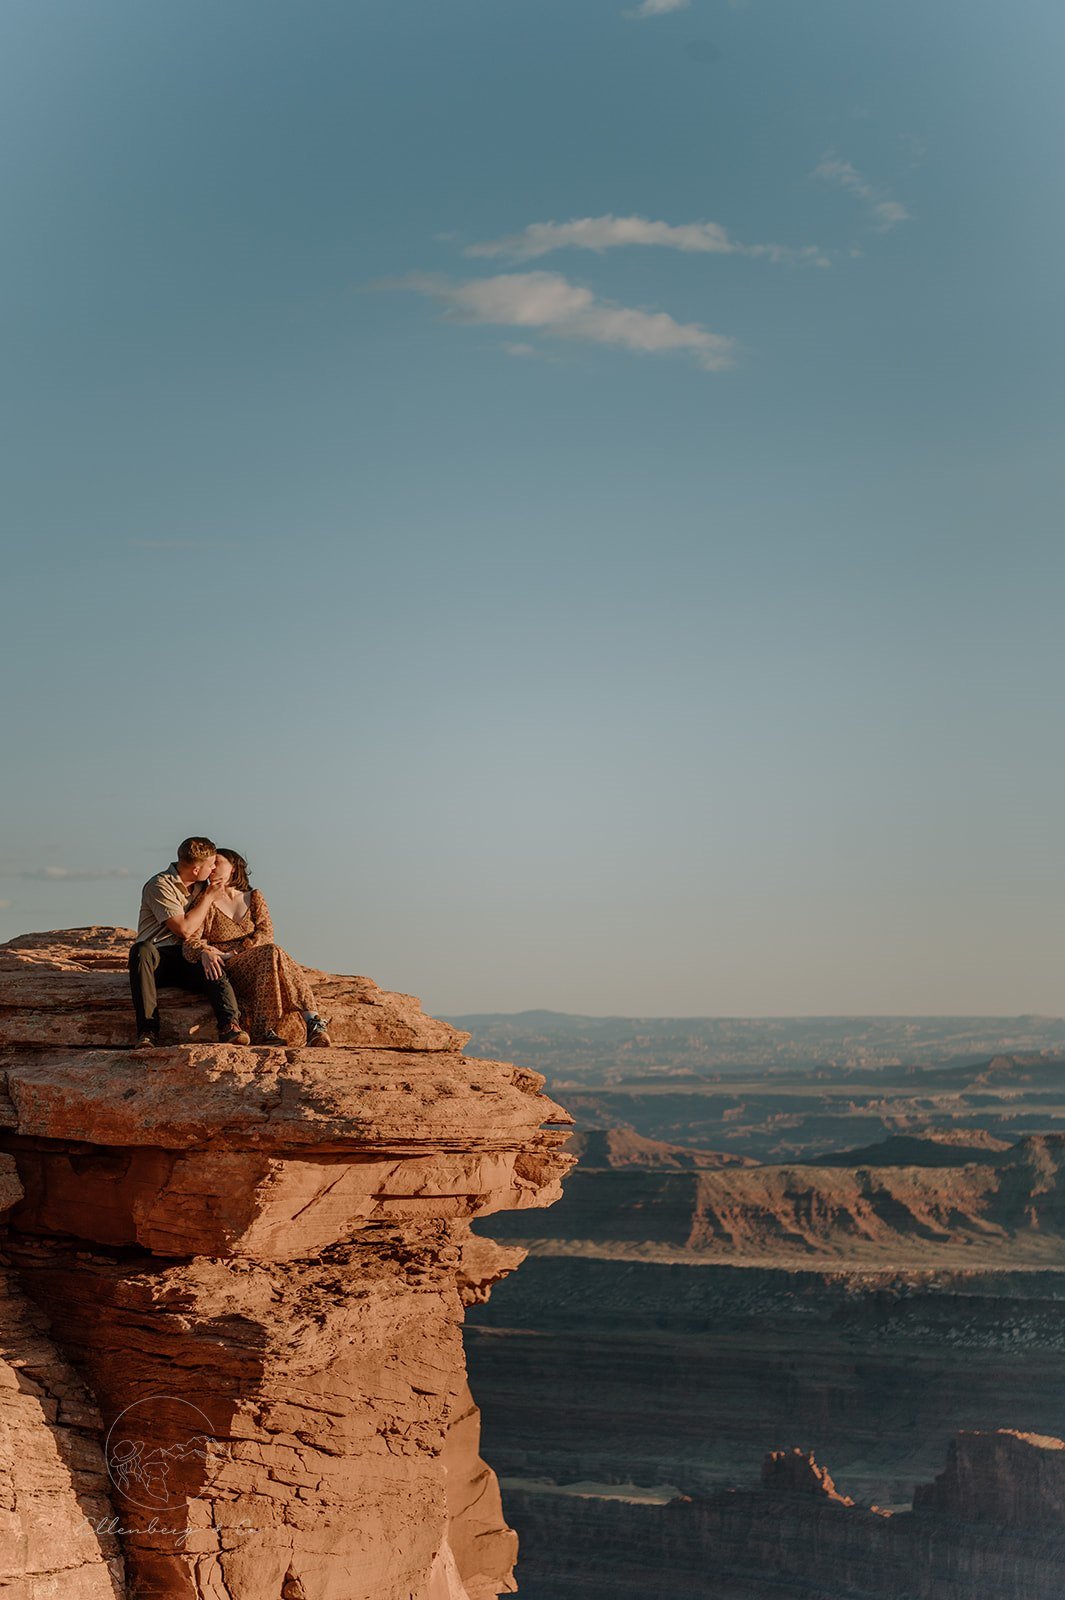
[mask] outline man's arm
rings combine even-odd
[[[183,913],[171,916],[166,919],[166,926],[179,940],[184,941],[194,936],[201,928],[211,907],[221,891],[221,885],[215,886],[208,884],[190,908]]]

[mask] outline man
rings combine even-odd
[[[174,986],[206,994],[215,1011],[220,1042],[247,1045],[250,1036],[239,1027],[239,1008],[230,982],[222,969],[220,976],[209,977],[201,963],[186,961],[181,943],[198,932],[223,886],[209,881],[216,859],[216,846],[208,838],[190,837],[179,845],[176,861],[148,881],[143,888],[136,942],[131,947],[129,957],[130,984],[136,1017],[136,1048],[157,1046],[159,1041],[158,987]]]

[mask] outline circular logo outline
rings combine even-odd
[[[143,1511],[154,1513],[174,1508],[185,1499],[184,1493],[176,1495],[172,1501],[165,1492],[167,1478],[172,1461],[167,1459],[177,1454],[183,1456],[191,1449],[196,1451],[197,1440],[214,1438],[209,1419],[195,1404],[180,1397],[166,1394],[156,1394],[136,1400],[122,1410],[110,1424],[104,1442],[105,1466],[111,1483],[125,1501]],[[146,1450],[147,1441],[142,1438],[120,1439],[116,1444],[129,1447],[119,1463],[114,1453],[112,1437],[124,1417],[139,1408],[160,1400],[181,1407],[194,1414],[205,1426],[190,1433],[188,1445]],[[164,1492],[161,1497],[151,1491],[154,1483],[161,1483]],[[134,1483],[145,1498],[139,1499],[131,1490]],[[206,1456],[206,1447],[201,1447],[196,1453]]]

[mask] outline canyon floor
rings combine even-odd
[[[469,1314],[465,1335],[471,1382],[484,1414],[483,1450],[501,1477],[504,1506],[521,1539],[517,1576],[524,1600],[593,1600],[597,1595],[759,1600],[764,1595],[982,1600],[1065,1593],[1065,1548],[1035,1548],[1025,1524],[1029,1445],[1001,1448],[1017,1436],[1045,1441],[1038,1475],[1059,1460],[1065,1420],[1065,1063],[1049,1050],[936,1062],[917,1049],[918,1062],[807,1061],[782,1074],[778,1061],[734,1075],[716,1067],[627,1081],[616,1062],[601,1060],[564,1094],[578,1126],[567,1147],[580,1156],[554,1208],[483,1219],[476,1230],[530,1251],[523,1267]],[[813,1457],[834,1479],[838,1496],[806,1502],[804,1518],[757,1486],[767,1456],[782,1449]],[[966,1483],[997,1482],[986,1506],[955,1499],[950,1527],[931,1538],[922,1505],[960,1451]],[[560,1045],[554,1039],[516,1058],[543,1071]],[[987,1034],[992,1051],[1021,1033]]]

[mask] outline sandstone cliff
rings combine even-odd
[[[122,1563],[116,1538],[107,1525],[113,1512],[101,1441],[101,1418],[90,1393],[48,1337],[46,1318],[26,1298],[0,1260],[0,1593],[12,1600],[45,1600],[53,1595],[68,1600],[111,1600],[122,1591]],[[13,1160],[0,1155],[0,1217],[23,1195]]]
[[[220,1047],[207,1009],[196,999],[165,990],[163,1047],[131,1052],[125,960],[129,931],[94,928],[26,936],[0,948],[0,1150],[6,1153],[5,1317],[0,1417],[8,1424],[0,1457],[0,1586],[16,1600],[118,1600],[460,1600],[483,1600],[512,1590],[517,1538],[504,1522],[496,1478],[478,1454],[479,1416],[467,1389],[461,1332],[464,1309],[519,1263],[525,1252],[471,1235],[469,1219],[503,1209],[551,1205],[574,1158],[560,1149],[569,1115],[541,1093],[541,1075],[460,1054],[466,1036],[425,1016],[412,998],[383,992],[367,979],[311,974],[336,1047],[324,1050]],[[39,1535],[46,1512],[55,1533]]]

